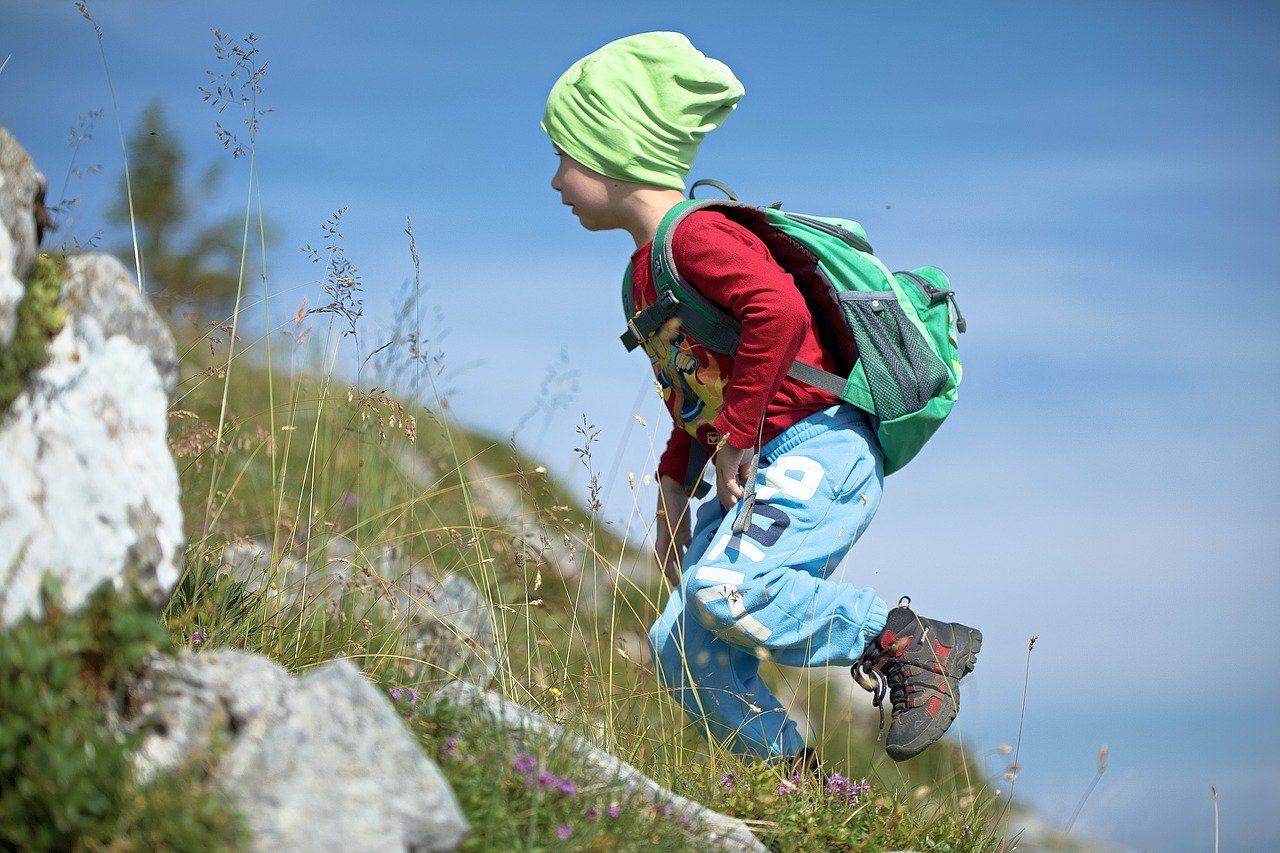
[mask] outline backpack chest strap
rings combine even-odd
[[[660,292],[657,301],[648,307],[636,313],[627,323],[627,329],[621,336],[621,341],[628,352],[640,346],[641,342],[659,330],[665,322],[679,314],[680,304],[674,294],[668,290]]]

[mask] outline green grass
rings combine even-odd
[[[77,614],[64,611],[55,588],[46,591],[44,611],[39,619],[28,616],[6,630],[0,646],[0,841],[3,850],[182,850],[234,846],[243,833],[238,815],[219,793],[206,762],[198,759],[175,774],[147,781],[135,775],[131,755],[142,734],[123,732],[109,722],[127,713],[126,679],[153,650],[171,650],[170,639],[148,603],[132,593],[120,594],[105,584]]]

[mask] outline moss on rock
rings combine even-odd
[[[17,322],[14,336],[8,345],[0,345],[0,419],[4,415],[21,390],[27,376],[49,362],[48,342],[65,326],[66,312],[58,303],[66,277],[66,266],[63,260],[47,254],[40,254],[17,310]]]

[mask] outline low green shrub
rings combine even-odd
[[[118,593],[108,583],[95,593],[81,613],[65,612],[50,593],[42,620],[27,617],[0,635],[0,850],[125,850],[234,848],[242,836],[238,815],[216,793],[207,769],[200,765],[143,784],[134,774],[131,757],[138,736],[125,734],[111,724],[125,713],[127,679],[153,650],[169,651],[171,645],[163,625],[140,596]]]
[[[26,375],[46,364],[49,358],[48,341],[61,330],[66,320],[65,311],[58,303],[66,273],[64,262],[42,253],[17,309],[16,327],[11,342],[0,346],[0,418],[21,390]]]

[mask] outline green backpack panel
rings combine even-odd
[[[778,263],[792,276],[812,310],[820,342],[838,356],[839,375],[797,361],[787,370],[790,376],[827,391],[873,415],[888,475],[905,466],[939,427],[954,405],[962,372],[956,337],[966,329],[944,272],[932,266],[894,274],[873,254],[862,227],[851,220],[797,214],[731,200],[689,200],[676,205],[660,223],[651,255],[658,301],[637,313],[632,296],[630,268],[624,280],[623,303],[630,320],[622,339],[628,351],[673,319],[701,343],[718,352],[734,354],[740,337],[740,323],[683,279],[672,258],[672,240],[677,224],[687,215],[706,208],[719,211],[759,236]]]

